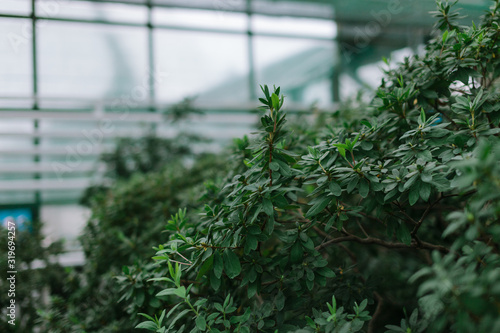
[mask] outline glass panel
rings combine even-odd
[[[40,162],[44,167],[44,171],[41,175],[41,178],[45,180],[55,180],[60,182],[67,181],[73,182],[66,185],[69,186],[83,189],[87,187],[86,183],[92,179],[100,179],[102,175],[102,171],[99,167],[98,155],[90,155],[77,151],[77,147],[70,144],[64,146],[64,150],[66,150],[66,154],[57,156],[42,156]],[[79,181],[85,181],[84,185],[79,185],[72,181],[79,178]],[[66,187],[62,183],[61,186]]]
[[[334,7],[336,8],[341,3],[347,2],[345,1],[319,0],[309,1],[302,0],[296,1],[288,1],[250,1],[251,9],[254,14],[264,14],[276,17],[306,17],[311,18],[332,19],[334,16]],[[370,2],[374,0],[366,0]],[[332,6],[334,2],[336,6]]]
[[[283,17],[276,17],[257,15],[252,15],[252,28],[255,33],[274,33],[290,35],[324,37],[333,39],[336,35],[336,26],[333,21],[325,20]]]
[[[57,149],[62,152],[62,156],[78,159],[92,158],[93,157],[97,159],[103,150],[109,150],[117,141],[117,137],[138,137],[146,135],[150,129],[150,124],[146,124],[131,122],[124,123],[111,121],[107,123],[97,124],[96,122],[82,121],[77,122],[44,120],[40,125],[40,132],[58,136],[49,136],[40,140],[40,147],[44,149]]]
[[[69,131],[72,131],[76,133],[80,133],[82,138],[85,138],[84,132],[91,131],[98,126],[97,121],[89,120],[52,120],[44,119],[39,122],[39,127],[40,131],[45,132],[58,132],[58,131],[66,133]],[[92,114],[87,116],[91,119]]]
[[[86,98],[92,99],[111,98],[119,96],[129,97],[136,102],[147,102],[148,63],[147,58],[147,37],[146,28],[108,26],[73,23],[40,21],[44,25],[39,27],[39,89],[41,97]]]
[[[32,95],[32,76],[31,25],[29,20],[21,19],[8,19],[4,18],[0,20],[0,36],[5,37],[0,39],[0,52],[1,56],[0,67],[0,107],[8,107],[18,105],[13,97],[27,97]]]
[[[76,250],[82,247],[77,238],[85,226],[90,216],[90,210],[84,207],[70,204],[59,205],[57,201],[70,199],[79,197],[81,191],[43,191],[41,195],[43,201],[53,202],[55,204],[43,204],[40,208],[40,219],[44,221],[43,230],[43,234],[46,235],[46,240],[49,242],[57,240],[61,238],[65,240],[64,244],[65,250]],[[64,258],[74,261],[78,261],[83,264],[82,258],[73,253],[73,255],[65,253]]]
[[[116,21],[121,22],[144,23],[147,21],[147,7],[143,6],[138,6],[115,3],[107,3],[67,0],[60,0],[56,1],[38,1],[36,4],[36,12],[38,16],[51,18],[56,17],[95,20]]]
[[[198,96],[197,101],[225,102],[234,102],[248,99],[248,61],[247,40],[246,36],[218,34],[197,32],[173,31],[155,31],[155,57],[157,64],[162,71],[167,73],[165,79],[158,84],[157,95],[160,102],[177,102],[188,96]]]
[[[27,137],[23,136],[22,137],[18,136],[9,136],[0,134],[0,150],[9,150],[18,149],[27,150],[33,148],[33,142],[31,138],[26,136]]]
[[[2,119],[0,127],[0,180],[16,180],[30,178],[33,174],[28,171],[19,169],[34,167],[34,159],[32,155],[23,155],[15,154],[21,151],[32,150],[34,146],[32,137],[28,135],[11,135],[16,133],[27,134],[32,132],[33,124],[28,121],[22,120],[14,120]],[[25,172],[17,172],[19,171],[27,171]]]
[[[4,14],[8,14],[27,15],[31,14],[31,1],[25,0],[3,0],[1,1],[0,2],[0,13]]]
[[[243,31],[247,29],[247,15],[240,13],[232,13],[219,11],[197,10],[170,8],[154,8],[153,15],[153,20],[154,24],[162,25],[170,25],[184,27],[206,28],[238,30]]]
[[[23,133],[32,133],[34,128],[34,124],[33,120],[25,119],[12,119],[0,118],[0,134],[6,132],[10,133],[14,132]]]
[[[255,36],[255,62],[257,83],[262,84],[281,86],[284,94],[291,101],[309,104],[315,102],[322,106],[332,102],[330,79],[332,75],[334,60],[334,42],[281,38]]]
[[[340,94],[341,100],[346,100],[352,98],[363,88],[360,84],[360,83],[355,80],[349,75],[344,73],[340,75],[339,80],[341,82],[340,89]]]
[[[384,76],[383,69],[387,69],[387,65],[382,61],[362,66],[357,69],[357,74],[360,79],[371,88],[376,89],[381,83],[381,81]],[[391,52],[389,59],[390,59],[390,64],[394,66],[399,63],[403,62],[406,57],[410,57],[414,54],[413,50],[408,47]]]
[[[231,140],[234,138],[241,137],[246,134],[249,134],[255,130],[254,123],[240,124],[220,124],[201,122],[181,122],[174,125],[169,124],[162,125],[157,128],[157,132],[159,136],[167,138],[172,138],[182,133],[188,133],[197,135],[205,139],[211,139]]]
[[[0,121],[0,167],[10,167],[15,164],[22,165],[28,164],[33,162],[33,157],[30,155],[25,155],[15,154],[21,151],[25,151],[33,148],[33,139],[28,135],[34,131],[34,125],[32,120],[24,119],[10,119],[2,118]],[[21,135],[13,136],[5,135],[8,133],[18,133]],[[27,134],[26,136],[22,136],[21,134]]]
[[[359,67],[356,72],[360,80],[366,85],[374,89],[380,85],[381,80],[384,75],[382,68],[388,68],[382,61],[380,62]]]

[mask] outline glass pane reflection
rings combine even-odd
[[[185,27],[202,28],[223,29],[244,31],[247,27],[247,15],[242,13],[233,13],[218,11],[169,8],[154,8],[153,13],[153,24]]]
[[[133,88],[141,86],[148,75],[147,46],[147,36],[145,28],[82,24],[77,23],[55,22],[41,21],[38,29],[39,43],[38,51],[39,59],[39,91],[41,97],[88,98],[92,99],[109,98],[131,93]]]
[[[0,52],[1,56],[0,67],[0,97],[27,97],[32,95],[32,75],[31,24],[29,20],[21,19],[8,19],[4,18],[0,20],[0,36],[5,37],[0,39]],[[0,99],[0,107],[5,106],[10,106],[8,100]]]
[[[317,101],[319,105],[329,104],[332,100],[330,79],[332,75],[334,62],[334,51],[332,43],[305,39],[297,39],[266,37],[256,36],[255,41],[255,61],[257,82],[262,84],[275,85],[283,87],[283,91],[290,101],[310,104]]]
[[[57,0],[59,1],[41,1],[36,2],[36,12],[38,16],[52,18],[57,17],[81,19],[115,21],[121,22],[144,23],[147,21],[147,8],[143,6],[139,6],[116,3],[101,3],[92,1]]]
[[[177,102],[188,96],[198,96],[198,101],[222,101],[227,102],[248,100],[248,70],[247,41],[246,36],[180,31],[155,31],[155,59],[158,66],[167,73],[165,79],[158,85],[157,96],[160,101]]]

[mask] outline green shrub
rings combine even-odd
[[[167,222],[165,217],[175,212],[180,205],[195,210],[200,208],[199,194],[204,188],[203,181],[209,186],[211,180],[224,172],[225,166],[211,154],[193,154],[188,143],[200,142],[189,137],[184,136],[170,140],[150,136],[134,140],[121,140],[113,153],[106,155],[104,159],[108,166],[108,176],[115,181],[113,185],[97,186],[87,193],[84,202],[92,209],[92,214],[79,239],[86,259],[83,266],[75,268],[64,281],[64,291],[68,297],[62,298],[54,294],[48,307],[41,311],[40,328],[42,332],[132,332],[139,321],[137,311],[155,311],[164,304],[155,298],[149,282],[138,277],[130,281],[131,293],[126,299],[134,295],[134,306],[121,302],[122,290],[116,279],[122,271],[122,265],[136,264],[130,270],[147,276],[155,268],[141,261],[151,255],[152,247],[162,240],[163,225]],[[190,160],[190,167],[186,166],[186,159]]]
[[[288,132],[280,89],[262,88],[264,96],[260,100],[267,111],[261,116],[261,130],[240,155],[248,157],[235,170],[235,175],[220,188],[214,200],[206,200],[203,218],[193,218],[180,211],[166,225],[168,241],[157,247],[156,268],[150,281],[162,285],[155,295],[169,306],[141,315],[147,319],[136,327],[158,332],[381,332],[440,332],[494,332],[500,330],[499,248],[500,178],[500,99],[498,94],[500,69],[499,34],[499,4],[496,0],[480,26],[460,27],[453,22],[457,15],[447,2],[438,2],[439,29],[423,55],[409,58],[395,68],[390,68],[362,120],[328,123],[311,138],[312,145],[305,151],[294,133]]]
[[[7,277],[11,274],[7,274],[8,268],[8,247],[9,237],[7,228],[0,227],[0,247],[3,251],[0,260],[0,265],[5,273],[0,283],[0,302],[2,306],[0,325],[0,332],[32,332],[38,317],[37,312],[43,305],[46,294],[50,293],[54,295],[65,296],[62,284],[66,276],[65,269],[54,261],[56,255],[62,253],[63,248],[61,242],[54,242],[48,246],[44,246],[44,238],[41,231],[42,227],[42,222],[36,222],[26,226],[25,230],[15,230],[15,260],[15,287],[14,296],[10,291],[10,284]],[[10,324],[11,317],[7,317],[8,311],[7,307],[11,299],[15,299],[16,309],[15,325]]]

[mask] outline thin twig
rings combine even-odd
[[[360,221],[356,221],[359,227],[365,236],[368,238],[370,237],[368,234],[359,222]]]
[[[325,248],[333,244],[344,242],[355,242],[363,244],[370,244],[382,246],[387,248],[404,249],[412,249],[410,248],[421,249],[436,250],[445,253],[449,253],[449,249],[443,246],[429,243],[421,241],[420,244],[413,242],[409,245],[403,243],[393,242],[389,242],[376,238],[370,237],[366,238],[362,238],[352,235],[341,237],[331,239],[315,247],[316,250],[321,250],[319,249]]]
[[[177,263],[181,265],[191,266],[191,264],[178,261],[170,259],[169,258],[169,262],[172,262]]]
[[[439,193],[438,198],[432,203],[428,206],[415,226],[413,230],[411,232],[411,236],[414,237],[416,237],[415,236],[422,224],[424,220],[427,216],[432,208],[443,199],[443,197],[441,193]]]
[[[401,205],[400,203],[396,201],[391,203],[399,208],[399,212],[402,213],[407,220],[415,225],[419,222],[416,221],[403,210]],[[394,214],[393,216],[395,216]]]
[[[375,332],[375,323],[382,312],[382,309],[384,301],[380,294],[374,290],[373,294],[377,302],[377,306],[375,311],[368,325],[367,333],[371,333]]]
[[[192,261],[191,261],[184,256],[179,252],[175,252],[185,260],[191,264],[192,264]]]
[[[368,326],[368,333],[374,333],[374,324],[381,313],[382,313],[383,299],[378,292],[374,291],[373,294],[377,302],[377,306]],[[344,250],[348,255],[351,259],[354,265],[357,265],[357,258],[355,254],[349,249],[345,246],[339,242],[338,246]],[[326,233],[317,227],[312,228],[321,235],[331,240],[334,239],[332,236]],[[355,268],[355,270],[359,275],[360,279],[364,282],[366,282],[365,278],[362,275],[359,269]]]
[[[450,194],[446,195],[441,193],[440,192],[437,198],[433,203],[428,206],[419,220],[416,224],[414,228],[411,232],[411,236],[414,237],[418,231],[422,224],[424,220],[430,212],[431,209],[444,198],[448,198],[462,195],[463,197],[476,193],[476,190],[472,190],[462,194],[464,195],[458,194]]]
[[[359,214],[366,217],[367,218],[378,222],[383,225],[387,224],[386,223],[378,218],[371,216],[363,212],[356,212]]]

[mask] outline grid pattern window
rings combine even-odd
[[[286,97],[288,111],[318,110],[322,112],[335,111],[336,103],[364,88],[378,86],[382,56],[400,62],[407,55],[418,53],[431,32],[434,21],[429,12],[435,9],[435,0],[408,1],[339,0],[13,0],[0,0],[0,197],[5,204],[75,203],[90,184],[101,181],[104,174],[99,155],[112,149],[118,137],[141,137],[155,128],[157,136],[170,138],[189,130],[213,140],[210,147],[219,147],[234,137],[250,133],[257,119],[253,111],[258,104],[259,84],[280,85]],[[182,123],[170,124],[162,114],[172,106],[187,100],[206,114]],[[489,0],[463,1],[459,5],[467,15],[461,22],[478,21],[490,4]]]
[[[312,103],[319,103],[326,107],[334,102],[335,39],[337,32],[331,5],[306,3],[235,0],[228,1],[170,0],[109,0],[105,1],[61,0],[5,0],[0,3],[0,52],[0,192],[4,204],[76,203],[84,189],[105,175],[98,156],[111,148],[118,137],[144,135],[154,127],[158,136],[171,137],[190,129],[211,139],[216,145],[226,143],[233,137],[251,133],[256,117],[251,112],[255,107],[260,84],[280,84],[292,105],[298,110],[305,109]],[[161,113],[173,104],[181,102],[187,98],[191,99],[196,107],[205,111],[205,115],[177,125],[166,123]]]

